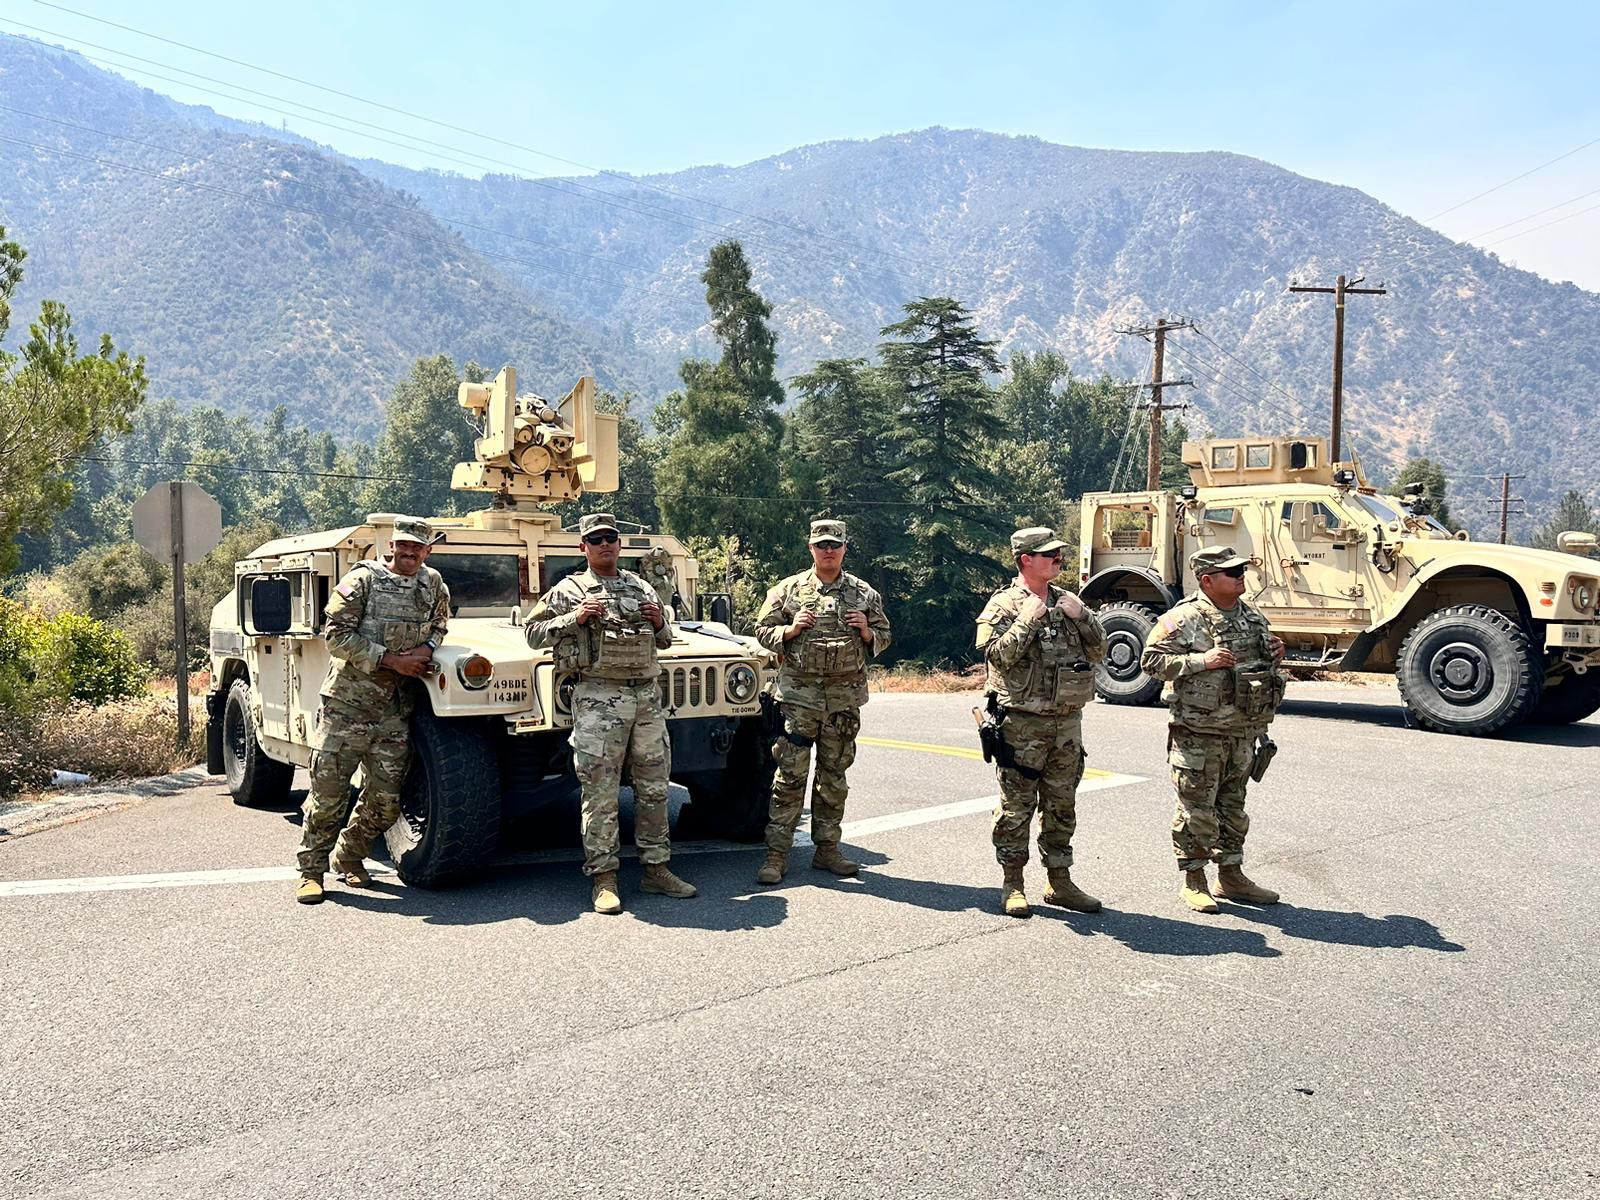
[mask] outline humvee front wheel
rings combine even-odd
[[[1495,733],[1521,719],[1538,701],[1543,672],[1537,668],[1528,635],[1518,622],[1496,610],[1480,605],[1459,605],[1434,612],[1418,623],[1401,644],[1396,677],[1403,700],[1420,725],[1435,731],[1475,736]]]
[[[283,807],[287,805],[294,771],[293,764],[280,762],[268,756],[259,743],[250,710],[248,679],[240,678],[232,683],[225,698],[222,722],[222,754],[226,783],[236,805],[253,808]]]
[[[401,792],[401,815],[385,834],[386,844],[402,880],[413,886],[434,887],[449,884],[482,867],[496,850],[501,813],[500,768],[490,732],[481,722],[471,718],[440,719],[422,702],[412,718],[412,759]]]
[[[680,815],[678,836],[687,838],[718,837],[741,842],[753,842],[761,839],[768,821],[772,783],[775,772],[768,717],[764,716],[743,717],[736,728],[724,770],[687,773],[683,780],[692,798]]]
[[[1160,615],[1154,607],[1136,603],[1115,603],[1099,609],[1096,614],[1106,634],[1106,658],[1095,667],[1096,691],[1107,703],[1121,705],[1146,705],[1156,702],[1161,692],[1161,681],[1146,674],[1139,665],[1146,640]]]
[[[1556,725],[1578,722],[1600,710],[1600,673],[1590,671],[1582,676],[1569,673],[1553,686],[1546,686],[1528,718],[1531,722]]]

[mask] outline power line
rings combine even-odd
[[[1600,208],[1600,203],[1532,227],[1485,244],[1485,246],[1492,246],[1547,228],[1551,226],[1588,213]]]
[[[623,173],[608,170],[411,111],[337,89],[134,27],[44,0],[32,0],[36,4],[247,69],[459,133],[626,182],[633,186],[645,187],[682,201],[701,204],[747,218],[787,229],[806,238],[819,238],[852,246],[870,253],[912,261],[910,257],[818,231],[807,229],[779,219],[751,213],[717,202],[684,195],[671,189]]]
[[[1194,332],[1218,351],[1242,367],[1303,412],[1306,406],[1304,401],[1279,385],[1240,356],[1230,351],[1207,333],[1196,321],[1192,326]]]
[[[1425,223],[1430,223],[1438,218],[1474,202],[1571,156],[1589,147],[1600,143],[1600,138],[1595,138],[1534,167],[1447,208],[1424,219]],[[44,0],[34,0],[41,3]]]
[[[1519,218],[1501,224],[1462,240],[1467,243],[1471,243],[1482,237],[1552,211],[1593,195],[1600,193],[1599,187]],[[1576,213],[1568,215],[1581,215]]]

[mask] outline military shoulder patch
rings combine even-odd
[[[1157,623],[1158,628],[1166,635],[1170,635],[1174,633],[1179,629],[1180,623],[1175,619],[1171,613],[1161,615]]]
[[[353,595],[354,589],[352,585],[347,583],[341,583],[334,589],[338,594],[347,599]]]

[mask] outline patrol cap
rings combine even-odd
[[[580,537],[585,537],[593,533],[608,531],[620,535],[620,531],[616,525],[614,515],[610,513],[597,512],[584,515],[580,518],[578,530]]]
[[[1189,558],[1189,564],[1196,577],[1225,570],[1242,565],[1249,566],[1251,561],[1248,557],[1239,555],[1232,546],[1216,546],[1203,548],[1192,553]]]
[[[815,544],[822,541],[836,541],[847,544],[846,527],[844,521],[829,519],[818,519],[811,522],[809,540],[809,544]]]
[[[1030,554],[1047,553],[1063,549],[1067,543],[1057,538],[1053,529],[1046,527],[1027,527],[1015,531],[1010,538],[1010,547],[1014,555],[1026,553]]]
[[[443,534],[434,532],[430,523],[422,518],[407,516],[396,516],[390,542],[411,542],[430,546],[443,539]]]

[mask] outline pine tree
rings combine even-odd
[[[463,379],[480,383],[486,375],[475,363],[468,363],[464,373],[458,373],[450,356],[442,355],[419,359],[386,403],[386,427],[373,455],[372,473],[386,478],[372,480],[364,496],[365,509],[423,516],[450,515],[481,506],[450,490],[450,479],[456,462],[472,461],[476,433],[466,412],[458,403],[458,388]]]
[[[1414,507],[1419,513],[1431,515],[1447,528],[1455,528],[1447,503],[1448,480],[1441,465],[1426,456],[1409,460],[1396,477],[1394,488],[1396,494],[1402,494],[1407,485],[1420,483],[1422,487],[1421,498]]]
[[[984,455],[997,419],[987,376],[1000,370],[994,343],[980,337],[969,313],[955,299],[923,297],[905,306],[906,319],[884,328],[880,351],[885,371],[899,395],[891,436],[897,465],[888,478],[902,489],[911,507],[888,564],[897,578],[893,590],[901,599],[906,638],[925,657],[970,657],[972,616],[983,595],[1004,572],[985,551],[1003,543],[1010,521],[995,505],[1003,486]]]
[[[1576,490],[1568,490],[1560,499],[1550,519],[1533,537],[1531,546],[1546,549],[1558,549],[1557,539],[1560,533],[1569,531],[1600,534],[1600,515],[1585,500],[1582,494]]]
[[[679,370],[684,386],[663,402],[671,424],[670,440],[657,472],[661,515],[667,530],[682,537],[739,535],[747,553],[774,554],[797,520],[778,503],[779,453],[782,425],[777,411],[784,392],[775,375],[776,336],[766,323],[772,308],[751,286],[751,270],[738,242],[728,241],[713,247],[703,276],[713,331],[723,350],[719,363],[688,359]]]

